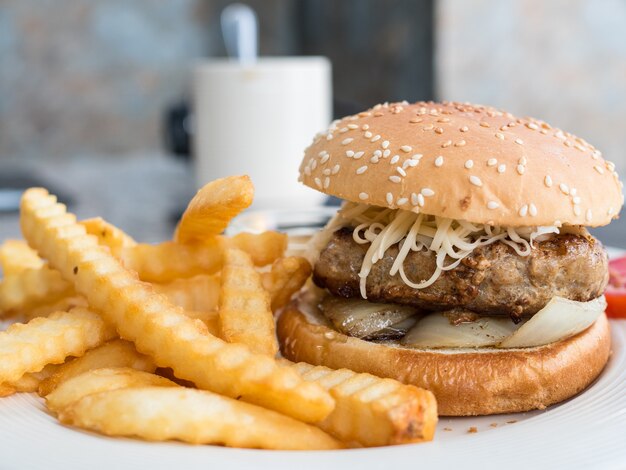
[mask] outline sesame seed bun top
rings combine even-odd
[[[607,225],[618,214],[623,202],[622,185],[612,163],[604,160],[596,149],[582,139],[533,118],[522,118],[488,107],[463,103],[405,102],[379,105],[367,111],[336,121],[307,148],[300,169],[300,181],[317,190],[346,200],[395,209],[399,208],[473,222],[515,227],[565,224],[595,226]]]

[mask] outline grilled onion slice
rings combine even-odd
[[[384,340],[401,338],[415,322],[415,316],[418,312],[415,308],[391,304],[373,303],[359,299],[346,299],[328,296],[319,305],[320,309],[338,331],[347,335],[366,340]]]

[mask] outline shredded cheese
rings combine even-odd
[[[398,274],[406,285],[416,289],[423,289],[433,284],[440,276],[442,272],[456,268],[474,249],[500,241],[514,249],[519,256],[529,256],[535,242],[560,232],[558,226],[518,227],[514,228],[471,223],[466,221],[428,215],[400,209],[396,210],[362,204],[347,202],[321,233],[312,240],[310,256],[314,261],[337,229],[347,226],[355,227],[353,233],[353,240],[359,244],[370,244],[363,261],[359,274],[361,296],[366,299],[366,280],[374,264],[384,257],[388,249],[397,243],[399,247],[399,252],[389,272],[391,276]],[[436,268],[429,279],[413,280],[409,279],[404,270],[404,263],[407,255],[412,252],[433,251],[436,257]]]

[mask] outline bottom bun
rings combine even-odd
[[[358,372],[366,372],[382,377],[388,377],[432,391],[437,399],[439,414],[443,416],[463,416],[518,412],[544,408],[564,400],[583,390],[600,374],[610,355],[610,333],[609,324],[604,313],[588,329],[568,339],[540,347],[517,349],[505,349],[421,350],[365,341],[342,334],[325,325],[325,320],[315,313],[301,308],[294,301],[279,317],[277,328],[282,353],[287,359],[335,368],[348,368]]]

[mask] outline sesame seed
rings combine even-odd
[[[429,124],[423,127],[424,132],[425,131],[428,131],[433,129],[435,126],[433,124]]]
[[[474,175],[471,175],[469,178],[470,183],[476,186],[481,187],[483,184],[480,178]]]
[[[450,122],[450,118],[444,117],[442,117],[438,119],[437,122],[446,123]]]
[[[355,139],[351,138],[347,138],[342,141],[342,145],[347,145],[351,143]]]
[[[469,128],[466,126],[461,127],[460,130],[459,128],[460,132],[465,132],[469,131]]]
[[[525,156],[524,158],[523,155],[518,161],[518,163],[522,165],[526,165],[527,164],[527,160]]]
[[[610,161],[606,161],[605,164],[609,171],[614,171],[615,169],[615,165],[614,163]]]
[[[423,156],[423,154],[415,154],[410,158],[413,160],[419,161]]]
[[[418,205],[421,207],[423,207],[425,203],[425,201],[424,197],[420,192],[418,195],[417,193],[417,197]]]
[[[320,178],[318,177],[317,176],[314,180],[315,183],[318,188],[322,188],[322,182]]]
[[[495,137],[501,140],[504,140],[505,138],[503,134],[498,132],[499,133],[495,133]]]
[[[592,213],[591,209],[588,209],[586,212],[586,221],[589,222],[592,220]]]
[[[393,197],[392,193],[388,192],[386,195],[386,201],[388,205],[391,205],[393,202]]]
[[[436,167],[440,167],[443,165],[444,161],[444,160],[443,156],[439,156],[435,159],[434,163]]]
[[[361,129],[365,131],[369,129],[371,127],[367,124],[363,124],[361,128]]]
[[[331,173],[331,169],[327,168],[323,170],[322,174],[326,176],[329,176]]]
[[[369,139],[370,138],[372,137],[372,133],[369,131],[365,131],[364,133],[364,137]]]
[[[607,216],[612,216],[614,211],[614,208],[613,207],[609,207],[609,209],[607,211]]]
[[[354,156],[355,152],[351,150],[347,150],[346,152],[346,156],[349,158],[352,158]]]
[[[435,195],[435,192],[430,188],[424,188],[421,190],[421,194],[426,197],[431,197]]]
[[[528,128],[532,130],[537,130],[538,128],[538,126],[534,123],[530,122],[525,124],[527,128]]]
[[[575,196],[577,195],[577,189],[573,187],[571,188],[570,189],[570,195]]]
[[[396,170],[398,173],[404,177],[408,176],[407,175],[405,171],[402,167],[397,167]]]
[[[365,164],[364,166],[359,167],[356,171],[356,174],[359,175],[360,175],[366,172],[368,168]]]
[[[465,140],[461,140],[455,143],[456,148],[457,147],[461,147],[466,145],[466,141]]]
[[[413,123],[420,123],[424,120],[421,118],[416,117],[414,118],[413,118],[408,122]]]
[[[356,152],[353,156],[354,159],[357,160],[361,158],[364,154],[366,152],[362,151],[358,151],[360,152]]]
[[[525,204],[519,209],[518,214],[523,217],[524,217],[527,215],[528,211],[528,205]]]
[[[394,183],[399,183],[401,182],[401,178],[399,176],[393,175],[389,177],[389,180]]]
[[[390,156],[391,152],[391,150],[390,149],[386,149],[385,151],[384,149],[383,155],[382,153],[383,157],[384,158],[388,158]]]
[[[411,196],[411,204],[414,206],[418,205],[418,195],[416,193],[412,193]]]
[[[329,153],[325,150],[324,150],[320,152],[319,151],[318,157],[322,157],[327,154]]]
[[[317,161],[312,161],[311,163],[310,161],[310,166],[312,171],[316,169],[317,167]]]
[[[544,179],[544,183],[546,187],[551,187],[552,185],[552,178],[548,175],[546,175]]]
[[[480,122],[479,124],[481,127],[488,128],[490,127],[490,124],[486,122],[482,121],[484,122]]]
[[[373,137],[373,138],[369,141],[373,143],[379,140],[382,137],[379,135],[377,135]]]
[[[325,154],[321,159],[320,162],[321,164],[325,164],[330,158],[330,156],[329,154]]]
[[[452,141],[450,140],[447,141],[441,144],[442,149],[443,148],[446,148],[452,145]]]
[[[407,145],[404,145],[400,147],[400,148],[403,152],[408,153],[412,151],[412,147]]]
[[[520,164],[519,166],[518,164],[516,168],[519,175],[523,175],[525,172],[525,166]]]
[[[436,128],[435,128],[434,132],[438,134],[443,134],[444,130],[442,127],[438,127]]]
[[[310,176],[311,176],[311,170],[309,166],[305,166],[304,171],[305,175]]]
[[[523,145],[524,143],[522,139],[518,138],[516,138],[514,142],[519,145]]]
[[[376,163],[375,164],[379,162],[379,157],[377,156],[373,156],[370,158],[370,162],[372,163]]]
[[[330,172],[334,175],[338,173],[340,169],[340,165],[338,164],[337,164],[332,168],[332,172]]]
[[[324,189],[327,189],[329,187],[330,183],[330,177],[327,176],[324,180],[324,184],[323,185]]]
[[[569,187],[565,184],[564,183],[560,183],[559,186],[559,188],[563,194],[568,195],[569,195],[570,191],[569,192]]]
[[[329,141],[333,139],[333,135],[334,134],[330,133],[326,135],[326,140]]]
[[[339,130],[340,133],[344,133],[348,131],[349,129],[346,127],[344,127]]]
[[[494,210],[495,209],[499,208],[499,203],[495,201],[489,201],[487,204],[488,209]]]
[[[366,200],[370,197],[369,196],[367,193],[363,192],[362,191],[359,195],[359,199],[362,200]]]
[[[374,117],[380,117],[384,115],[384,113],[380,112],[376,112],[375,114],[374,112]]]
[[[491,166],[495,166],[497,163],[497,159],[495,158],[491,158],[487,160],[487,165],[491,167]]]
[[[529,206],[529,213],[531,217],[533,217],[537,215],[537,210],[536,206],[532,203],[530,203]]]
[[[400,158],[400,156],[398,155],[396,155],[392,157],[389,163],[392,164],[394,164],[398,162]]]
[[[407,203],[408,202],[408,198],[400,198],[399,200],[398,198],[397,205],[403,205]]]
[[[604,174],[604,169],[598,165],[595,165],[594,168],[599,174]]]
[[[353,129],[358,129],[358,125],[354,124],[349,124],[346,126],[350,129],[355,130]]]
[[[382,151],[380,150],[375,150],[373,154],[374,156],[378,157],[382,157]]]
[[[572,147],[574,145],[570,140],[566,140],[563,142],[565,146],[570,147]]]
[[[383,149],[387,149],[389,147],[390,143],[388,140],[384,140],[386,141],[383,141],[381,145]]]
[[[464,167],[467,169],[471,169],[474,165],[473,160],[470,159],[465,162]]]
[[[573,205],[574,204],[580,204],[581,202],[581,198],[580,196],[576,196],[572,198]]]
[[[509,129],[509,126],[505,124],[506,125],[502,125],[499,129],[502,131],[505,131]]]
[[[581,213],[581,209],[579,205],[574,205],[573,208],[574,213],[576,216],[580,216]]]

